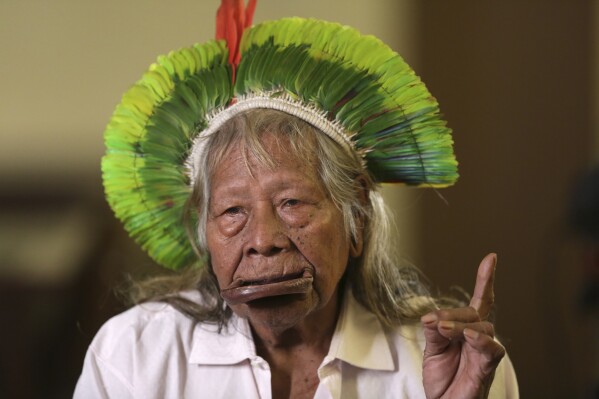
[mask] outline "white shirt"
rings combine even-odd
[[[74,395],[75,399],[110,398],[168,398],[271,398],[271,375],[268,363],[257,355],[248,321],[234,315],[226,331],[218,333],[215,326],[196,323],[169,305],[158,303],[149,303],[137,306],[109,320],[99,331],[89,348]],[[394,328],[384,328],[375,316],[360,305],[351,295],[346,295],[329,351],[318,370],[320,382],[315,395],[315,399],[362,398],[425,398],[422,383],[422,362],[424,341],[422,329],[418,323]],[[506,355],[497,369],[489,398],[518,398],[517,382],[511,363]]]

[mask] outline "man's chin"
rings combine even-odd
[[[282,307],[295,306],[298,302],[302,302],[306,300],[309,295],[305,293],[300,294],[290,294],[274,296],[265,297],[248,302],[246,304],[248,307],[256,309],[269,309],[277,307]]]
[[[229,305],[238,316],[248,319],[253,328],[264,329],[270,330],[273,333],[281,332],[299,325],[315,309],[313,297],[310,293],[304,293],[302,294],[292,294],[266,297],[236,305]]]

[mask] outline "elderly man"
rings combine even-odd
[[[160,60],[125,96],[106,131],[108,150],[103,166],[107,198],[129,231],[158,261],[180,273],[143,282],[137,288],[137,306],[107,322],[91,344],[75,394],[79,398],[182,398],[186,397],[303,398],[445,398],[518,397],[513,369],[487,318],[493,302],[493,279],[497,257],[492,253],[482,260],[470,306],[445,308],[447,301],[430,296],[413,271],[396,266],[388,229],[388,217],[378,189],[379,180],[438,187],[450,184],[457,178],[448,129],[438,116],[437,103],[401,59],[376,39],[360,36],[349,28],[319,21],[291,19],[247,29],[240,45],[226,34],[228,51],[217,42],[174,53]],[[251,17],[225,0],[219,15],[238,15],[238,26],[250,26]],[[187,229],[191,246],[179,238]]]

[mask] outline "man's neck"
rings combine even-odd
[[[328,352],[340,312],[341,301],[339,292],[337,292],[325,307],[312,313],[295,326],[279,331],[268,328],[252,327],[257,354],[263,358],[270,366],[273,397],[313,398],[319,383],[317,370]]]
[[[292,326],[282,326],[278,328],[272,326],[258,325],[250,322],[258,355],[262,351],[292,351],[296,348],[318,348],[328,350],[337,322],[340,311],[341,300],[339,292],[336,292],[328,303],[322,308],[311,313],[298,323]]]

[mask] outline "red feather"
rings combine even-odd
[[[257,3],[257,0],[249,0],[248,3],[246,13],[246,26],[251,26],[253,19],[253,17]]]
[[[235,79],[235,71],[240,61],[241,57],[239,49],[241,38],[245,29],[251,26],[256,5],[257,0],[249,0],[247,7],[245,7],[244,0],[222,0],[221,5],[217,11],[216,20],[216,39],[226,41],[229,52],[229,62],[232,66],[233,70],[233,82]]]

